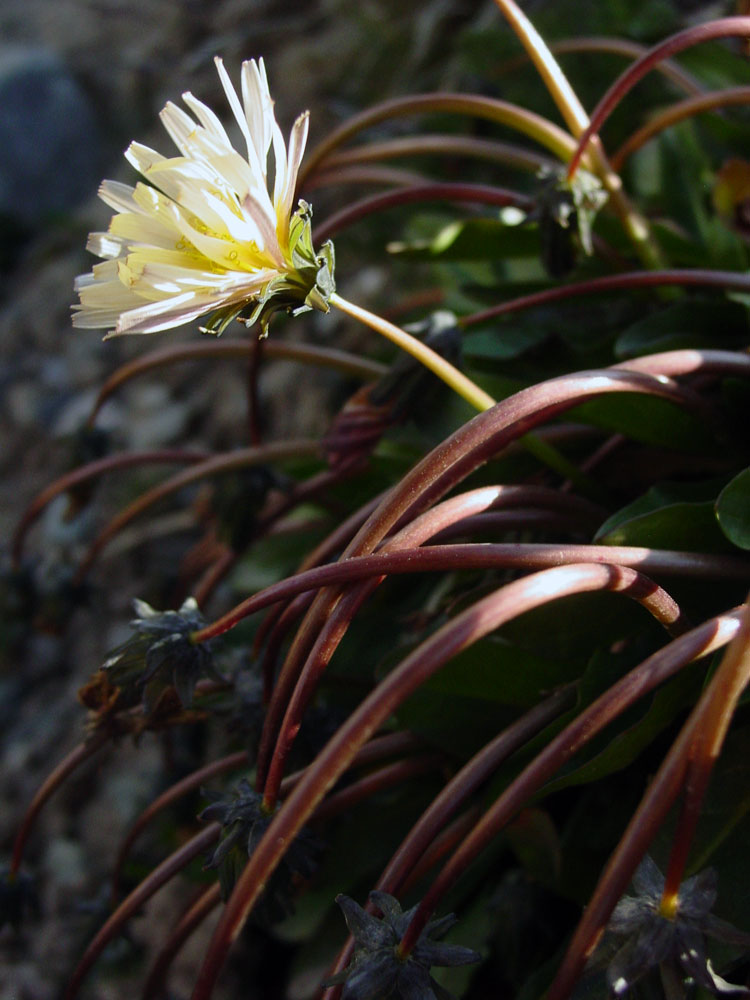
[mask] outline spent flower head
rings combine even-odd
[[[189,597],[177,611],[157,611],[144,601],[138,600],[133,601],[137,616],[131,623],[134,635],[110,653],[103,666],[112,683],[121,688],[132,688],[140,692],[145,706],[151,708],[166,687],[173,685],[184,707],[190,707],[196,682],[204,676],[220,681],[224,680],[214,667],[210,643],[194,643],[190,635],[206,623],[194,599]]]
[[[404,957],[399,954],[398,946],[417,908],[403,912],[397,899],[385,892],[373,891],[368,898],[383,914],[382,919],[370,914],[349,897],[340,894],[336,900],[343,912],[348,928],[355,941],[354,955],[348,967],[328,980],[326,985],[344,984],[341,1000],[452,1000],[452,995],[430,975],[431,966],[462,966],[480,961],[481,957],[475,950],[463,946],[444,943],[440,940],[458,920],[452,913],[427,924],[410,954]]]
[[[607,967],[607,982],[614,997],[626,994],[637,981],[655,968],[664,968],[681,982],[691,981],[717,996],[750,996],[750,989],[729,983],[715,972],[706,951],[706,936],[746,948],[750,947],[750,934],[745,934],[711,913],[717,897],[717,877],[714,869],[707,869],[683,882],[675,899],[664,898],[665,879],[653,860],[647,855],[633,877],[634,896],[624,896],[618,903],[608,924],[605,942],[612,946],[614,938],[624,938]]]
[[[75,282],[80,301],[74,308],[73,323],[76,327],[110,328],[108,336],[130,333],[149,333],[181,325],[209,313],[202,331],[219,334],[233,318],[260,323],[265,334],[271,314],[279,308],[294,313],[314,308],[327,312],[329,296],[333,291],[334,247],[328,242],[316,253],[311,238],[311,209],[303,202],[293,211],[298,172],[307,139],[308,113],[299,116],[293,126],[287,148],[275,117],[263,61],[247,60],[241,67],[241,103],[220,58],[214,60],[229,104],[245,141],[246,157],[234,149],[224,127],[214,112],[188,92],[182,97],[192,116],[170,102],[161,113],[161,120],[181,155],[170,158],[134,141],[124,155],[148,182],[131,185],[104,180],[98,194],[115,213],[106,232],[91,233],[87,249],[104,260]],[[269,177],[269,153],[273,148],[273,181]]]
[[[227,795],[203,790],[204,795],[215,800],[200,813],[200,819],[220,822],[222,828],[220,840],[204,867],[218,870],[222,898],[227,899],[244,867],[269,826],[275,812],[264,809],[262,795],[254,791],[246,779],[242,779],[235,790]],[[277,871],[267,887],[263,901],[265,911],[272,920],[281,918],[291,911],[289,899],[290,876],[312,877],[316,868],[316,858],[323,845],[305,828],[293,841],[284,855],[283,870]]]
[[[539,174],[541,185],[537,198],[537,204],[527,221],[538,221],[542,246],[542,260],[551,277],[562,277],[575,266],[577,244],[590,256],[593,251],[593,223],[598,212],[607,200],[607,193],[596,176],[580,168],[572,179],[568,179],[564,168],[558,169],[544,168]]]

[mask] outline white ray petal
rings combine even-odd
[[[103,201],[111,208],[118,212],[139,210],[136,205],[133,198],[134,188],[130,185],[115,181],[105,180],[101,182],[98,192],[98,196]]]
[[[209,134],[219,145],[231,148],[231,143],[227,133],[217,115],[206,105],[194,97],[192,93],[186,92],[181,95],[183,100]]]

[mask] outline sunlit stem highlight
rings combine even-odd
[[[480,412],[488,409],[495,405],[495,399],[479,387],[470,379],[421,341],[379,316],[345,299],[336,292],[330,298],[330,304],[373,329],[409,354],[431,371],[447,385]]]

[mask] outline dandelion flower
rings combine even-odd
[[[308,131],[308,113],[299,116],[292,128],[288,149],[275,118],[263,61],[247,60],[241,67],[241,103],[220,58],[216,58],[217,71],[246,147],[246,157],[234,149],[217,115],[188,92],[182,98],[193,117],[170,101],[159,116],[181,155],[170,158],[134,141],[124,155],[146,180],[133,186],[104,180],[98,195],[115,211],[107,232],[91,233],[87,248],[104,260],[75,282],[80,301],[74,308],[73,325],[88,328],[110,328],[107,337],[129,333],[150,333],[182,325],[208,313],[203,332],[220,333],[236,317],[249,324],[259,320],[264,334],[271,314],[280,308],[294,313],[314,308],[326,311],[333,290],[333,246],[328,242],[317,254],[312,246],[310,209],[302,200],[293,212],[295,189]],[[273,148],[273,176],[269,179],[268,160]]]

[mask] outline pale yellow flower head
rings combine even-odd
[[[110,328],[107,337],[129,333],[150,333],[184,324],[210,313],[202,330],[219,334],[232,319],[259,320],[264,333],[271,313],[280,308],[296,313],[313,307],[326,311],[328,298],[333,291],[333,247],[328,243],[316,254],[311,241],[309,208],[303,201],[293,214],[295,189],[308,131],[307,112],[295,121],[287,147],[275,118],[263,61],[249,60],[241,66],[241,102],[220,59],[215,60],[220,79],[246,145],[246,157],[234,149],[217,115],[188,92],[182,99],[194,117],[170,102],[161,113],[161,120],[181,155],[169,158],[134,141],[124,155],[148,182],[131,185],[104,180],[98,194],[115,212],[107,232],[91,233],[86,248],[104,260],[75,281],[80,300],[73,308],[73,326],[89,328]],[[269,180],[268,159],[273,150],[273,182]]]

